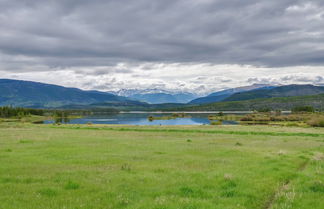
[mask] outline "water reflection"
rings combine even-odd
[[[54,120],[48,120],[43,122],[47,124],[52,123],[78,124],[115,124],[136,125],[199,125],[210,124],[211,121],[207,118],[209,114],[190,114],[190,117],[177,118],[173,118],[168,120],[151,120],[147,119],[153,114],[149,113],[144,113],[134,114],[122,113],[124,114],[104,115],[96,115],[88,116],[81,118],[70,119],[66,118],[57,118]],[[237,124],[237,121],[225,120],[221,122],[224,125],[230,125]],[[171,115],[169,114],[154,114],[155,117],[161,117]]]
[[[55,118],[54,121],[56,123],[63,123],[67,124],[70,123],[71,119],[70,119],[66,117],[61,117],[63,118],[59,117],[57,118]]]

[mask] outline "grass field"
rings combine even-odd
[[[316,128],[254,126],[195,126],[153,127],[125,126],[63,125],[59,126],[49,125],[34,125],[19,123],[0,123],[0,209],[116,209],[120,208],[133,209],[281,209],[324,209],[324,129]]]

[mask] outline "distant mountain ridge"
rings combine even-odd
[[[130,98],[136,100],[149,103],[150,104],[154,104],[173,103],[186,103],[198,97],[197,95],[192,93],[178,91],[180,92],[173,92],[160,89],[146,89],[142,90],[136,89],[121,89],[121,90],[114,92],[109,92],[120,96],[125,96]]]
[[[17,80],[5,79],[0,79],[0,106],[8,105],[26,107],[46,108],[57,107],[64,106],[62,105],[79,104],[83,105],[102,102],[107,102],[117,104],[115,105],[126,103],[133,103],[134,101],[127,98],[114,95],[109,93],[96,91],[85,91],[80,89],[74,88],[69,88],[61,86],[42,83],[37,82]]]
[[[191,106],[175,108],[174,111],[251,111],[263,109],[280,110],[286,110],[288,111],[295,107],[302,106],[311,106],[319,110],[324,111],[324,94],[317,94],[315,95],[299,96],[283,97],[263,98],[246,100],[236,101],[225,101],[213,103],[197,105]]]
[[[275,88],[275,86],[271,86],[266,84],[252,84],[254,85],[235,88],[228,89],[212,93],[207,96],[198,98],[193,100],[188,103],[191,104],[204,104],[217,102],[222,101],[234,94],[236,93],[249,91],[257,89],[268,89]]]
[[[159,93],[174,94],[175,92],[170,91],[162,89],[156,88],[149,88],[147,89],[121,89],[117,91],[111,91],[107,92],[110,93],[120,96],[128,97],[132,95],[139,94],[148,94]]]
[[[265,88],[257,89],[249,91],[235,93],[222,101],[239,101],[255,99],[268,98],[283,97],[304,96],[311,95],[315,95],[324,93],[324,86],[304,85],[297,85],[293,84],[295,85],[278,86],[280,87],[270,88]]]

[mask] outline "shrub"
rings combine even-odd
[[[256,110],[259,112],[271,112],[271,109],[269,107],[265,107],[260,109]]]
[[[282,111],[280,110],[275,110],[275,114],[278,116],[282,114]]]
[[[308,121],[307,124],[314,127],[324,127],[324,117],[314,117]]]
[[[254,121],[254,119],[252,115],[247,115],[239,120],[243,121]]]
[[[292,107],[292,112],[296,113],[301,112],[315,112],[315,111],[314,107],[310,106],[298,106],[293,108]]]
[[[222,121],[218,120],[220,121],[212,121],[211,120],[210,125],[222,125]]]
[[[184,113],[174,113],[173,112],[172,117],[177,118],[182,118],[186,117],[186,114]]]

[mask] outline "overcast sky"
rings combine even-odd
[[[127,88],[157,88],[205,93],[221,89],[257,83],[285,84],[296,83],[308,83],[324,85],[324,0],[318,0],[113,0],[0,0],[0,77],[38,81],[68,86],[106,91]]]

